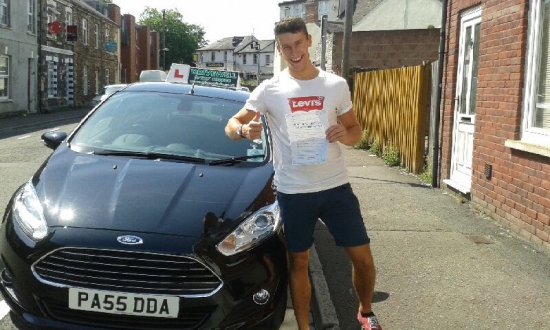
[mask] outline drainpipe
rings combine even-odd
[[[437,105],[437,110],[435,111],[434,126],[434,139],[432,157],[432,187],[439,187],[438,172],[439,174],[439,155],[440,139],[439,135],[440,127],[440,120],[442,85],[444,65],[445,36],[446,32],[447,10],[447,6],[448,0],[443,0],[442,5],[442,12],[440,34],[440,38],[438,60],[438,79],[436,99]]]
[[[36,65],[37,65],[36,84],[36,90],[35,88],[36,95],[37,109],[39,113],[45,113],[45,111],[42,107],[42,95],[41,91],[42,75],[42,68],[43,70],[42,63],[43,58],[42,51],[42,41],[43,43],[42,34],[43,15],[42,10],[43,0],[38,0],[38,9],[37,7],[38,16],[37,29],[38,37],[37,41],[38,45],[38,52],[37,57],[38,57]]]

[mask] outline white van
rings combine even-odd
[[[164,82],[166,79],[167,75],[164,71],[158,70],[142,70],[140,74],[139,82]]]

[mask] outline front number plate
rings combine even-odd
[[[147,295],[83,289],[69,288],[69,308],[73,309],[107,313],[169,318],[177,318],[179,309],[179,298],[153,295]]]

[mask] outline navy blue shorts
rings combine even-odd
[[[315,226],[318,219],[322,220],[333,237],[337,246],[344,247],[350,247],[369,244],[370,242],[361,214],[359,202],[349,183],[327,190],[313,193],[285,194],[277,191],[277,196],[284,228],[284,234],[288,252],[302,252],[307,250],[312,246]]]

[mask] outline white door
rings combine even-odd
[[[481,13],[481,9],[477,8],[462,15],[461,22],[459,53],[456,94],[454,109],[453,142],[452,150],[451,167],[449,184],[464,193],[469,193],[471,184],[473,149],[473,141],[475,121],[477,86],[478,77]]]

